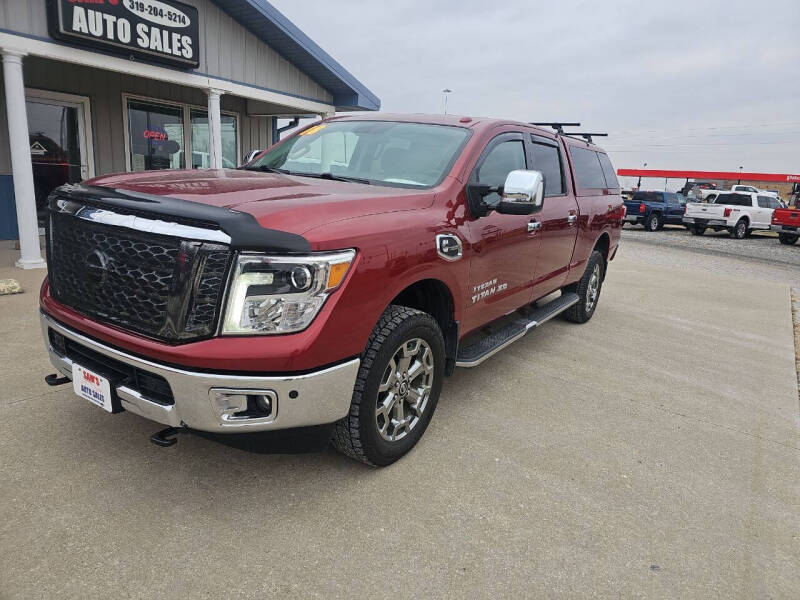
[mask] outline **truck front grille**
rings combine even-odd
[[[56,300],[93,319],[150,337],[169,342],[187,341],[212,336],[215,331],[232,255],[230,248],[222,244],[189,240],[86,220],[72,214],[51,211],[48,232],[49,289]]]

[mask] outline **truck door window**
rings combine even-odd
[[[769,197],[759,195],[758,197],[757,195],[758,206],[761,208],[771,208],[770,204]]]
[[[607,187],[605,176],[597,152],[585,148],[575,147],[570,147],[570,153],[572,157],[573,164],[578,187],[582,189],[603,189]]]
[[[533,164],[532,168],[541,172],[544,176],[545,188],[545,197],[564,195],[565,189],[563,171],[560,154],[558,147],[549,144],[539,143],[535,142],[535,136],[531,135],[534,140],[532,147]]]
[[[498,144],[490,150],[474,173],[474,181],[494,187],[500,187],[504,185],[508,173],[514,170],[525,170],[527,166],[524,146],[522,140],[511,140]],[[484,198],[488,205],[499,202],[500,198],[497,193],[491,193]]]

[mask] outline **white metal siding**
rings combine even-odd
[[[221,10],[211,0],[182,0],[186,3],[198,7],[201,52],[198,72],[225,79],[304,97],[328,103],[332,102],[332,95],[317,83]],[[48,38],[45,0],[29,0],[25,2],[10,2],[0,0],[0,28],[42,38]]]
[[[201,90],[146,79],[28,56],[23,62],[26,87],[79,95],[89,97],[91,102],[93,137],[96,175],[126,171],[123,120],[123,93],[206,107],[208,96]],[[271,142],[271,119],[248,117],[246,113],[246,99],[222,95],[222,110],[239,113],[241,147],[242,155],[253,149],[267,148]],[[10,161],[2,82],[0,76],[0,174],[10,174]]]

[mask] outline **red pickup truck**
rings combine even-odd
[[[230,437],[280,430],[328,439],[342,452],[371,465],[388,465],[414,447],[430,422],[446,375],[458,367],[473,367],[558,314],[578,324],[589,320],[595,311],[608,263],[615,255],[625,212],[612,166],[604,151],[583,141],[517,122],[449,116],[362,115],[331,118],[315,123],[263,152],[240,169],[148,172],[107,176],[57,189],[49,198],[48,275],[40,295],[42,330],[56,373],[47,378],[52,385],[71,382],[76,393],[111,413],[126,410],[170,427],[153,435],[155,444],[171,445],[181,431]]]
[[[800,236],[800,207],[790,207],[788,208],[778,208],[773,211],[771,222],[771,229],[777,232],[781,244],[791,245],[795,244]]]

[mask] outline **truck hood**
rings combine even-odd
[[[85,184],[174,198],[251,213],[262,227],[300,234],[328,223],[367,215],[425,208],[431,205],[434,195],[430,190],[415,190],[252,171],[224,169],[210,170],[154,171],[103,176],[85,182]]]

